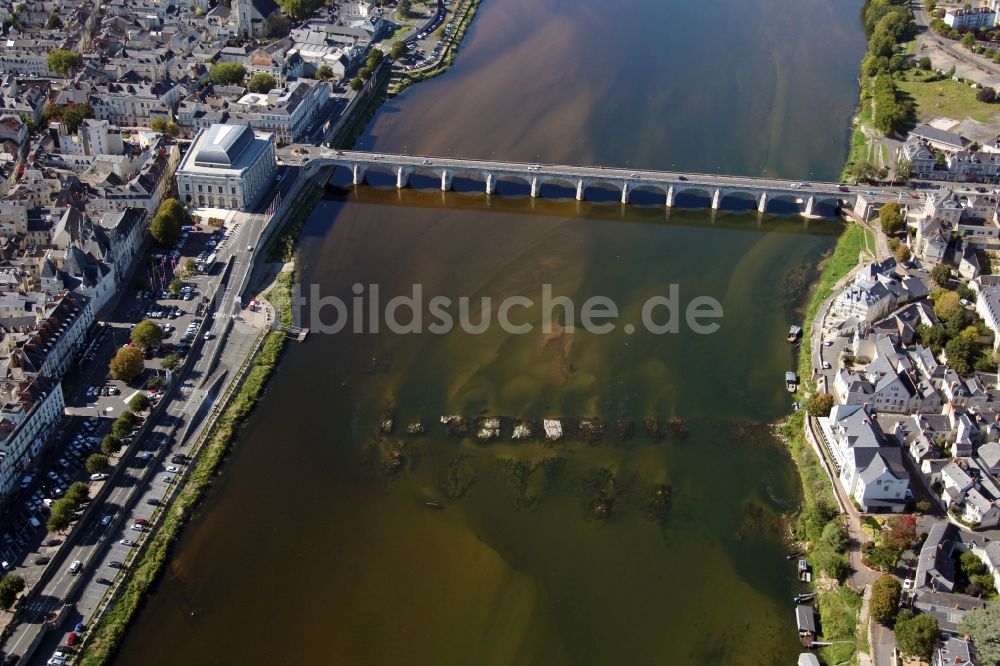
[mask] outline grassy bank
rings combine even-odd
[[[831,550],[824,545],[824,534],[842,523],[830,481],[819,458],[807,441],[804,433],[806,412],[800,409],[791,415],[779,426],[779,431],[786,441],[802,483],[803,503],[796,525],[797,538],[809,543],[808,558],[816,571],[838,567],[847,567],[846,554]],[[832,295],[835,285],[857,265],[860,251],[864,243],[863,229],[855,224],[850,224],[839,239],[833,253],[824,261],[820,275],[807,303],[798,363],[798,373],[803,382],[800,390],[807,394],[812,392],[814,385],[812,381],[811,338],[814,319],[822,303]],[[825,640],[854,641],[860,597],[845,586],[820,596],[819,611]],[[827,657],[827,663],[845,663],[857,649],[857,644],[844,642],[825,649],[833,651]],[[854,608],[853,614],[847,613],[844,608]]]
[[[181,489],[166,510],[159,528],[144,546],[141,553],[129,569],[121,589],[88,637],[83,653],[77,663],[87,666],[95,666],[109,662],[128,625],[140,607],[147,593],[163,570],[170,546],[201,500],[216,473],[239,427],[255,405],[279,359],[285,342],[284,333],[272,332],[267,334],[259,350],[250,363],[245,380],[213,425]],[[291,271],[278,276],[278,283],[272,291],[274,304],[282,321],[291,318],[290,292],[294,277]]]
[[[968,117],[980,122],[988,122],[1000,111],[996,104],[989,104],[975,99],[978,90],[965,83],[946,78],[941,78],[934,72],[926,72],[919,70],[908,70],[900,75],[897,81],[897,86],[900,92],[912,100],[919,120],[928,120],[935,117],[942,116],[961,121]]]
[[[302,230],[316,203],[322,196],[322,188],[314,188],[312,192],[304,196],[289,215],[282,228],[272,242],[268,250],[268,261],[275,262],[288,262],[293,259],[295,247]]]
[[[452,33],[447,37],[448,43],[440,54],[436,64],[432,67],[415,71],[405,71],[395,72],[393,77],[389,84],[388,92],[390,96],[397,95],[414,83],[438,76],[448,69],[453,62],[465,34],[474,17],[481,0],[462,0],[454,11],[454,17],[450,23],[452,27]]]

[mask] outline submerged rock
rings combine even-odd
[[[563,432],[561,421],[557,419],[546,419],[542,421],[546,439],[550,441],[556,441],[562,438]]]
[[[664,483],[651,488],[647,496],[645,508],[645,513],[648,519],[657,523],[663,523],[669,512],[671,501],[672,488]]]
[[[634,436],[635,428],[634,423],[631,421],[621,420],[616,422],[616,435],[619,440],[630,440]]]
[[[603,421],[596,419],[582,419],[580,422],[580,430],[582,438],[586,441],[591,442],[596,442],[603,438],[605,433],[606,427]]]
[[[674,418],[670,420],[669,424],[673,432],[677,437],[682,438],[687,436],[689,432],[688,428],[684,421],[678,418]]]
[[[446,416],[441,416],[440,419],[441,423],[447,426],[450,435],[454,437],[463,437],[467,435],[469,430],[468,422],[464,417],[455,415],[448,415]]]
[[[477,438],[484,443],[500,437],[501,421],[500,417],[485,417],[480,419],[477,434]]]
[[[379,422],[378,426],[378,430],[379,434],[387,435],[392,433],[394,426],[394,420],[392,416],[387,416],[382,418]]]
[[[646,433],[652,439],[657,442],[661,441],[664,437],[664,433],[661,422],[659,420],[651,418],[646,418],[643,422]]]
[[[425,428],[422,420],[417,420],[407,426],[407,433],[410,435],[421,435],[425,433]]]
[[[526,421],[521,421],[516,424],[513,431],[512,439],[517,440],[523,440],[532,439],[535,435],[536,430],[533,423],[525,420]]]

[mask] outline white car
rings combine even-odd
[[[823,369],[831,369],[831,365],[829,362],[825,361],[823,361],[822,364]]]
[[[131,525],[130,529],[133,531],[142,532],[145,530],[144,526],[137,523],[132,525]]]
[[[180,471],[178,466],[171,465],[166,467],[166,471],[169,472],[175,473]]]
[[[90,480],[93,481],[100,481],[105,479],[108,478],[108,475],[103,473],[96,473],[91,475],[90,476]]]

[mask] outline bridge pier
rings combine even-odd
[[[353,185],[360,185],[364,183],[364,178],[365,172],[363,168],[359,165],[354,165],[352,170],[353,176]]]
[[[441,191],[449,191],[452,186],[452,175],[448,170],[443,170],[441,176]]]
[[[767,204],[767,192],[762,192],[759,199],[757,207],[757,211],[760,213],[765,213]]]
[[[629,204],[629,196],[630,190],[628,182],[623,183],[621,199],[621,204]]]
[[[803,217],[809,218],[814,217],[813,211],[815,198],[810,196],[807,200],[805,209],[803,213]]]
[[[397,181],[396,185],[397,189],[402,189],[408,186],[408,178],[409,174],[405,171],[403,167],[397,167]]]
[[[712,202],[711,206],[712,210],[717,210],[720,208],[721,200],[721,190],[716,189],[714,193],[712,198]]]
[[[530,195],[532,198],[536,198],[539,196],[540,184],[538,177],[533,177],[531,183],[531,188]]]
[[[580,179],[577,184],[576,193],[576,201],[583,201],[584,197],[584,183],[582,179]]]
[[[492,173],[486,173],[486,195],[494,195],[496,191],[496,179]]]
[[[670,208],[674,207],[675,197],[675,191],[672,185],[668,187],[666,199],[666,207]]]

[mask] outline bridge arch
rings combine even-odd
[[[396,169],[388,165],[370,165],[364,168],[363,182],[371,186],[381,188],[395,188],[397,184],[397,174]]]
[[[667,188],[655,184],[647,183],[636,184],[630,191],[629,203],[640,206],[661,206],[665,205],[668,192]]]
[[[579,181],[564,176],[539,176],[539,197],[549,199],[576,199]]]
[[[768,192],[767,196],[766,211],[767,213],[778,216],[792,216],[800,214],[805,205],[802,195],[786,192]]]
[[[709,187],[703,186],[693,185],[681,188],[675,187],[675,193],[674,206],[683,209],[690,209],[709,208],[711,207],[714,190]]]
[[[584,188],[583,199],[589,202],[600,203],[615,203],[622,201],[622,190],[625,183],[621,181],[617,182],[610,180],[594,179],[596,180],[584,180]]]
[[[531,181],[529,177],[512,174],[496,174],[496,194],[503,196],[530,196],[531,190]]]
[[[845,204],[841,197],[833,195],[816,195],[814,198],[814,204],[811,212],[813,216],[825,218],[834,218],[838,216],[840,208]]]
[[[437,190],[441,188],[442,174],[443,169],[430,167],[413,167],[409,172],[409,187],[420,190]]]
[[[486,177],[482,172],[466,171],[455,171],[452,178],[452,190],[459,193],[466,194],[480,194],[485,192],[486,188]]]
[[[755,210],[758,208],[760,197],[757,193],[747,190],[731,190],[729,191],[722,191],[720,199],[720,208],[734,212],[745,212]]]

